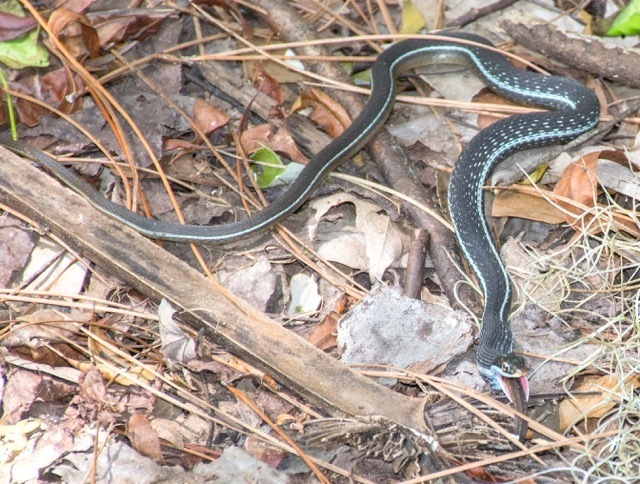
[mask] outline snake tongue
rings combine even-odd
[[[519,379],[518,377],[519,383],[523,391],[524,395],[525,402],[529,400],[530,392],[529,383],[527,377],[523,375]]]
[[[529,386],[528,379],[524,375],[520,377],[516,378],[503,377],[502,375],[496,375],[501,388],[512,403],[520,401],[527,402],[529,398]]]
[[[525,375],[513,378],[505,377],[498,375],[498,380],[502,389],[514,406],[516,410],[523,414],[527,414],[527,407],[526,403],[529,397],[529,384]],[[524,442],[527,433],[528,423],[520,417],[516,417],[514,431],[520,442]]]

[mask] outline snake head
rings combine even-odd
[[[518,403],[518,400],[525,402],[529,400],[529,384],[526,376],[527,368],[525,359],[521,356],[510,353],[496,358],[491,368],[501,388],[512,403]]]

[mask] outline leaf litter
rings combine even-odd
[[[45,238],[15,230],[15,221],[3,222],[0,255],[10,253],[14,265],[3,266],[8,334],[2,340],[3,373],[8,376],[3,398],[2,475],[18,483],[43,477],[43,471],[70,481],[80,481],[92,465],[97,480],[106,480],[109,472],[135,475],[138,482],[194,476],[232,480],[240,474],[259,476],[260,482],[285,482],[287,477],[263,464],[279,465],[286,454],[260,432],[262,422],[225,392],[217,380],[231,380],[277,416],[296,414],[298,429],[313,411],[288,393],[270,388],[267,375],[250,368],[194,334],[174,332],[174,360],[187,351],[212,357],[216,365],[171,369],[170,380],[218,403],[231,417],[213,426],[193,409],[207,410],[206,402],[188,402],[176,417],[177,403],[162,409],[148,387],[169,356],[159,346],[166,338],[143,297],[111,280],[99,291],[101,308],[81,298],[98,273],[70,257],[59,264],[65,269],[33,284],[29,270],[17,277]],[[598,470],[602,475],[633,475],[638,460],[620,461],[613,447],[629,448],[633,443],[637,362],[637,217],[634,210],[638,187],[633,162],[615,162],[598,152],[563,172],[554,194],[546,187],[535,193],[514,191],[511,199],[497,199],[495,217],[515,216],[548,223],[562,217],[569,225],[555,247],[523,246],[523,240],[507,239],[501,248],[518,286],[518,311],[513,322],[521,349],[535,357],[534,392],[550,392],[561,402],[556,430],[592,434],[607,463]],[[117,64],[107,53],[112,46],[126,45],[130,61],[150,56],[142,70],[162,92],[151,89],[131,71],[105,83],[150,142],[153,153],[169,166],[177,161],[167,147],[189,152],[178,157],[184,184],[210,196],[202,211],[222,206],[215,216],[223,221],[240,216],[239,199],[217,177],[232,183],[234,175],[201,168],[203,139],[189,130],[195,124],[211,143],[227,147],[244,108],[210,98],[182,77],[188,57],[173,57],[185,63],[151,61],[158,52],[167,56],[179,40],[196,33],[165,10],[151,7],[124,14],[115,9],[101,11],[101,2],[85,2],[76,13],[59,9],[54,26],[76,56],[84,59],[96,77],[110,74]],[[471,340],[471,324],[443,301],[427,306],[403,299],[396,290],[378,288],[337,324],[332,303],[343,288],[324,289],[300,259],[262,239],[232,257],[216,249],[207,254],[208,263],[217,267],[224,285],[262,311],[273,312],[303,337],[313,332],[312,324],[330,315],[319,341],[328,341],[337,330],[345,363],[380,364],[426,372],[442,372],[447,362],[463,370],[470,360],[465,352]],[[351,188],[352,193],[320,199],[290,224],[321,257],[320,278],[334,262],[356,289],[381,281],[391,284],[406,252],[406,230],[384,213],[380,196]],[[47,72],[26,73],[10,78],[10,89],[51,103],[100,139],[110,152],[120,152],[120,142],[91,98],[75,95],[87,87],[60,67]],[[457,143],[475,134],[476,115],[448,118],[421,110],[422,121],[407,118],[413,108],[398,108],[391,123],[407,146],[423,145],[419,153],[438,153],[439,168],[457,156]],[[95,154],[90,143],[69,127],[65,118],[52,116],[27,99],[16,102],[21,136],[60,153]],[[266,146],[290,159],[305,161],[281,120],[290,113],[271,112],[269,123],[240,130],[240,138],[247,153]],[[218,469],[202,463],[180,467],[159,466],[170,461],[152,424],[163,421],[177,423],[171,434],[172,447],[217,459]],[[344,121],[331,97],[312,89],[299,100],[300,107],[314,106],[313,120],[327,131],[336,135]],[[295,99],[276,74],[257,71],[256,83],[274,99]],[[56,313],[33,311],[31,304],[46,304],[43,294],[60,306],[76,304],[74,322],[67,322]],[[445,92],[447,87],[469,85],[431,74],[429,84],[446,97],[469,99],[478,93],[475,86],[466,94]],[[165,196],[153,176],[141,184],[155,214]],[[304,304],[289,298],[299,290],[288,285],[299,276],[304,269],[309,298]],[[135,160],[142,168],[150,165],[150,156],[132,136],[127,136]],[[579,475],[591,456],[586,451],[566,457]],[[245,438],[233,419],[246,419],[259,437]],[[396,386],[408,393],[417,391],[415,383],[396,377]],[[114,429],[127,427],[127,444],[114,438]],[[212,215],[194,214],[189,220],[207,224]],[[187,121],[167,104],[167,99],[192,117]],[[121,320],[100,317],[103,312],[123,312]],[[618,429],[618,441],[596,437]],[[187,192],[178,198],[187,207],[194,197]],[[14,295],[26,291],[33,300],[10,299]],[[349,468],[366,475],[372,464]],[[478,448],[477,459],[496,451]],[[437,279],[431,271],[427,285],[437,287]],[[460,376],[466,386],[482,383]],[[103,449],[93,461],[94,442]],[[227,151],[224,156],[234,165],[239,161]],[[427,332],[439,341],[415,337]],[[492,470],[512,477],[509,468]],[[392,339],[372,338],[390,333]]]

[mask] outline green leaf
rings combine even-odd
[[[38,36],[39,30],[37,29],[10,41],[0,42],[0,61],[10,68],[19,69],[27,67],[45,67],[49,65],[48,60],[48,51],[38,44]]]
[[[298,163],[290,163],[285,166],[282,162],[277,154],[268,148],[261,148],[254,153],[249,157],[254,161],[259,162],[258,166],[253,165],[253,169],[259,188],[269,188],[285,184],[290,184],[298,175],[304,166]]]
[[[623,8],[618,14],[612,23],[611,28],[607,31],[606,36],[636,35],[640,33],[640,0],[633,0]]]
[[[18,0],[7,0],[0,2],[0,10],[1,12],[23,17],[24,13],[21,5]]]
[[[351,76],[352,80],[355,84],[360,86],[364,85],[368,86],[371,82],[371,69],[369,68],[355,74]]]

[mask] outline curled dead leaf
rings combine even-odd
[[[622,384],[614,376],[608,375],[598,378],[589,378],[573,389],[574,392],[595,393],[591,395],[581,396],[573,396],[562,401],[559,406],[560,418],[560,427],[562,431],[584,418],[598,418],[604,415],[620,402],[624,393],[633,394],[634,389],[640,388],[640,376],[632,374]]]
[[[164,460],[162,454],[159,439],[157,434],[150,424],[147,418],[143,415],[139,413],[133,413],[128,422],[126,434],[133,448],[141,454],[152,459],[159,464],[163,464]]]
[[[48,72],[42,76],[41,80],[42,92],[42,99],[48,103],[53,104],[61,111],[68,114],[81,110],[83,106],[82,96],[72,96],[72,94],[79,92],[84,88],[84,84],[80,77],[76,74],[70,75],[68,69],[64,68],[60,68]]]
[[[210,103],[201,99],[196,99],[193,108],[192,121],[201,131],[208,135],[223,126],[227,124],[230,118],[228,115]]]
[[[284,101],[284,94],[278,82],[263,69],[259,64],[254,67],[253,82],[257,89],[274,100],[280,105],[282,105]]]
[[[337,346],[337,342],[336,338],[337,332],[337,326],[339,315],[333,311],[326,315],[323,319],[313,330],[308,338],[308,342],[323,351]]]
[[[245,153],[251,154],[260,149],[265,147],[282,154],[290,160],[305,164],[309,160],[298,149],[289,131],[285,128],[275,129],[270,123],[251,127],[242,132],[240,140]]]
[[[105,382],[100,372],[96,366],[90,365],[82,375],[79,383],[80,385],[81,394],[86,401],[98,405],[104,402],[107,394]]]
[[[588,212],[599,207],[597,200],[599,183],[596,173],[596,164],[602,153],[600,150],[588,154],[566,167],[554,190],[554,194],[559,196],[556,202],[565,212],[565,221],[577,231],[587,231],[591,233],[597,233],[607,229],[613,224],[617,230],[623,230],[635,236],[640,236],[640,229],[635,221],[621,213],[612,212],[613,222],[606,218],[602,223],[598,223],[597,214]]]
[[[71,54],[77,58],[87,54],[92,58],[97,58],[100,54],[100,42],[98,34],[87,17],[83,14],[74,12],[64,7],[60,7],[53,11],[49,18],[49,27],[54,35],[63,42]]]
[[[554,193],[573,200],[579,204],[583,205],[588,208],[594,208],[597,204],[597,199],[598,183],[596,173],[596,163],[599,156],[599,152],[592,152],[567,166],[563,172],[561,178],[554,189]],[[586,226],[593,216],[589,215],[584,216],[584,211],[575,205],[559,200],[558,205],[566,211],[565,218],[566,222],[574,228],[578,230]]]
[[[303,109],[309,107],[312,111],[309,117],[327,133],[334,138],[340,135],[346,127],[350,125],[351,121],[345,109],[328,95],[317,89],[312,89],[302,92],[300,96],[294,104],[292,110]]]

